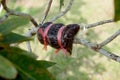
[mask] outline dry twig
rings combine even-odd
[[[105,40],[99,44],[98,43],[99,47],[102,47],[106,45],[112,41],[113,40],[120,35],[120,28],[119,30],[109,37]]]
[[[54,17],[50,20],[48,21],[53,22],[67,13],[71,8],[72,4],[74,0],[70,0],[68,4],[68,5],[65,10],[59,13],[58,15]]]
[[[89,48],[90,48],[95,51],[100,53],[109,58],[118,62],[120,62],[120,56],[118,56],[102,48],[99,48],[98,44],[93,43],[88,41],[84,39],[75,39],[74,43],[75,42],[77,44],[81,44]]]
[[[4,10],[8,13],[10,14],[8,15],[14,15],[19,16],[28,17],[32,23],[33,23],[35,27],[38,26],[37,22],[35,20],[31,15],[24,13],[22,13],[9,9],[6,4],[6,0],[2,0],[1,3],[3,6]]]
[[[53,0],[50,0],[48,4],[47,8],[45,12],[41,22],[39,23],[42,24],[43,24],[50,10],[52,3]]]
[[[85,27],[87,28],[91,28],[101,25],[108,23],[114,22],[114,19],[108,19],[110,20],[105,20],[97,22],[92,24],[89,24]]]

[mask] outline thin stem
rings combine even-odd
[[[87,28],[91,28],[101,25],[108,23],[114,22],[114,19],[109,19],[111,20],[105,20],[97,22],[92,24],[89,24],[85,27]]]
[[[33,23],[36,28],[38,25],[34,18],[30,15],[25,13],[22,13],[9,9],[6,4],[6,0],[2,0],[1,3],[3,6],[4,9],[8,14],[9,12],[9,16],[10,15],[23,16],[28,17],[32,23]]]
[[[98,43],[99,47],[102,47],[106,45],[116,38],[116,37],[120,35],[120,28],[119,30],[109,37],[99,44]]]
[[[58,15],[54,17],[50,20],[48,21],[52,22],[56,20],[64,15],[70,10],[74,0],[70,0],[68,4],[68,5],[65,10],[59,13]]]
[[[99,48],[98,44],[96,44],[84,39],[76,39],[74,42],[74,43],[79,44],[81,44],[95,51],[100,53],[109,58],[118,62],[120,62],[120,56],[119,56],[108,51],[102,48]]]
[[[26,44],[29,52],[32,52],[31,45],[30,46],[30,41],[27,41]]]
[[[44,15],[40,24],[43,24],[50,10],[52,3],[53,0],[49,0],[49,2]]]

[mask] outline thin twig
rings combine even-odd
[[[119,30],[109,37],[99,44],[98,43],[99,47],[102,47],[106,45],[116,38],[116,37],[120,35],[120,28]]]
[[[99,48],[97,44],[90,42],[84,39],[76,39],[74,42],[74,43],[81,44],[89,48],[90,48],[95,51],[100,53],[109,58],[118,62],[120,62],[120,56],[117,55],[105,50],[106,49],[100,48]]]
[[[30,41],[27,41],[26,43],[28,50],[28,51],[32,53],[32,49],[30,43]]]
[[[1,0],[1,4],[2,4],[4,9],[8,12],[9,12],[9,9],[6,4],[6,0]]]
[[[30,37],[36,34],[37,31],[39,27],[35,27],[31,29],[26,33],[25,34],[26,37]],[[30,46],[30,41],[27,41],[26,44],[29,52],[32,52],[31,45]]]
[[[114,19],[109,19],[111,20],[105,20],[101,21],[91,24],[86,25],[86,28],[91,28],[101,25],[108,23],[114,22]]]
[[[50,20],[49,21],[53,22],[54,21],[66,14],[69,10],[70,10],[74,0],[70,0],[68,4],[68,5],[65,10],[61,12],[56,16],[54,17]]]
[[[38,25],[34,18],[30,15],[25,13],[15,12],[16,11],[11,11],[10,14],[13,15],[19,16],[28,17],[32,23],[33,23],[36,28]]]
[[[37,22],[35,20],[31,15],[24,13],[22,13],[9,9],[6,4],[6,0],[2,0],[1,3],[2,4],[5,11],[11,15],[21,16],[25,17],[24,16],[29,18],[32,23],[33,23],[35,27],[38,26]]]
[[[49,1],[48,5],[45,11],[45,13],[40,24],[43,24],[50,10],[52,3],[53,0],[49,0]]]

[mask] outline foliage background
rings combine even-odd
[[[58,55],[54,54],[54,52],[55,50],[50,47],[49,46],[48,51],[43,51],[42,49],[43,45],[39,44],[39,43],[36,36],[35,36],[33,41],[30,42],[32,42],[31,46],[32,45],[33,52],[34,52],[40,57],[37,59],[43,60],[47,60],[52,61],[57,63],[56,65],[50,68],[49,67],[49,71],[53,73],[57,79],[58,80],[119,80],[120,76],[120,72],[119,68],[120,64],[105,57],[100,54],[93,51],[81,45],[74,45],[73,53],[72,56],[64,56],[61,50]],[[114,13],[113,4],[113,0],[103,0],[105,1],[99,0],[75,0],[73,4],[72,9],[64,16],[56,21],[56,22],[65,23],[63,24],[76,23],[93,23],[102,20],[110,19],[114,17],[113,15]],[[37,21],[40,21],[41,20],[44,13],[44,10],[47,4],[48,0],[7,0],[9,1],[8,4],[9,7],[18,11],[19,11],[31,14]],[[86,38],[91,41],[96,43],[100,42],[105,39],[113,33],[120,28],[120,22],[115,23],[117,24],[113,23],[107,24],[99,26],[96,28],[90,29],[85,32],[83,37]],[[118,37],[105,47],[104,48],[108,49],[108,50],[120,55],[120,44],[119,46],[120,37]],[[50,19],[59,13],[59,2],[56,0],[54,0],[52,5],[51,10],[48,16],[46,21]],[[30,23],[23,28],[23,27],[16,30],[14,32],[18,33],[23,34],[30,28],[34,26]],[[64,10],[69,0],[63,0],[65,1],[64,5],[61,10]],[[21,43],[23,44],[18,45],[22,48],[27,50],[25,43]],[[80,35],[78,35],[76,36],[80,37]],[[1,13],[1,14],[2,15],[4,12]],[[80,31],[79,34],[81,33]]]

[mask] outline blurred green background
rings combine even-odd
[[[57,54],[54,54],[55,49],[54,49],[50,47],[49,46],[47,51],[42,50],[43,45],[41,45],[38,41],[36,36],[34,36],[34,40],[30,42],[32,43],[31,44],[33,52],[39,56],[38,60],[47,60],[52,61],[58,63],[50,68],[49,67],[50,72],[52,72],[54,76],[55,76],[57,80],[119,80],[120,78],[120,69],[119,71],[120,64],[117,62],[111,60],[106,57],[87,48],[82,45],[74,44],[72,55],[73,56],[64,56],[63,52],[62,51]],[[113,18],[114,11],[113,4],[113,0],[75,0],[72,7],[68,13],[54,22],[58,23],[56,22],[67,24],[76,23],[78,24],[83,23],[88,24],[100,21],[102,20],[111,19]],[[48,0],[8,0],[8,6],[12,9],[16,10],[16,11],[28,13],[31,15],[39,22],[44,14],[45,9],[48,2]],[[102,41],[108,37],[120,28],[120,22],[116,22],[118,23],[111,23],[102,25],[95,28],[89,29],[84,32],[83,37],[90,41],[95,42],[93,43],[98,43]],[[104,47],[107,50],[117,54],[118,55],[120,55],[120,47],[119,40],[120,42],[120,37],[118,37],[110,43]],[[59,9],[59,0],[53,0],[53,3],[51,9],[47,18],[46,21],[50,21],[49,20],[60,12]],[[14,31],[14,32],[19,33],[24,35],[24,33],[28,31],[28,29],[33,27],[35,26],[31,24],[33,23],[29,23],[28,25],[24,26],[24,30],[23,28],[20,28]],[[23,49],[27,50],[26,43],[23,43],[18,46],[21,47]],[[64,5],[61,10],[61,11],[64,10],[69,1],[70,0],[65,0]],[[80,38],[82,36],[78,35],[82,33],[80,31],[79,34],[76,36]],[[4,13],[4,12],[3,10],[0,15],[1,17]]]

